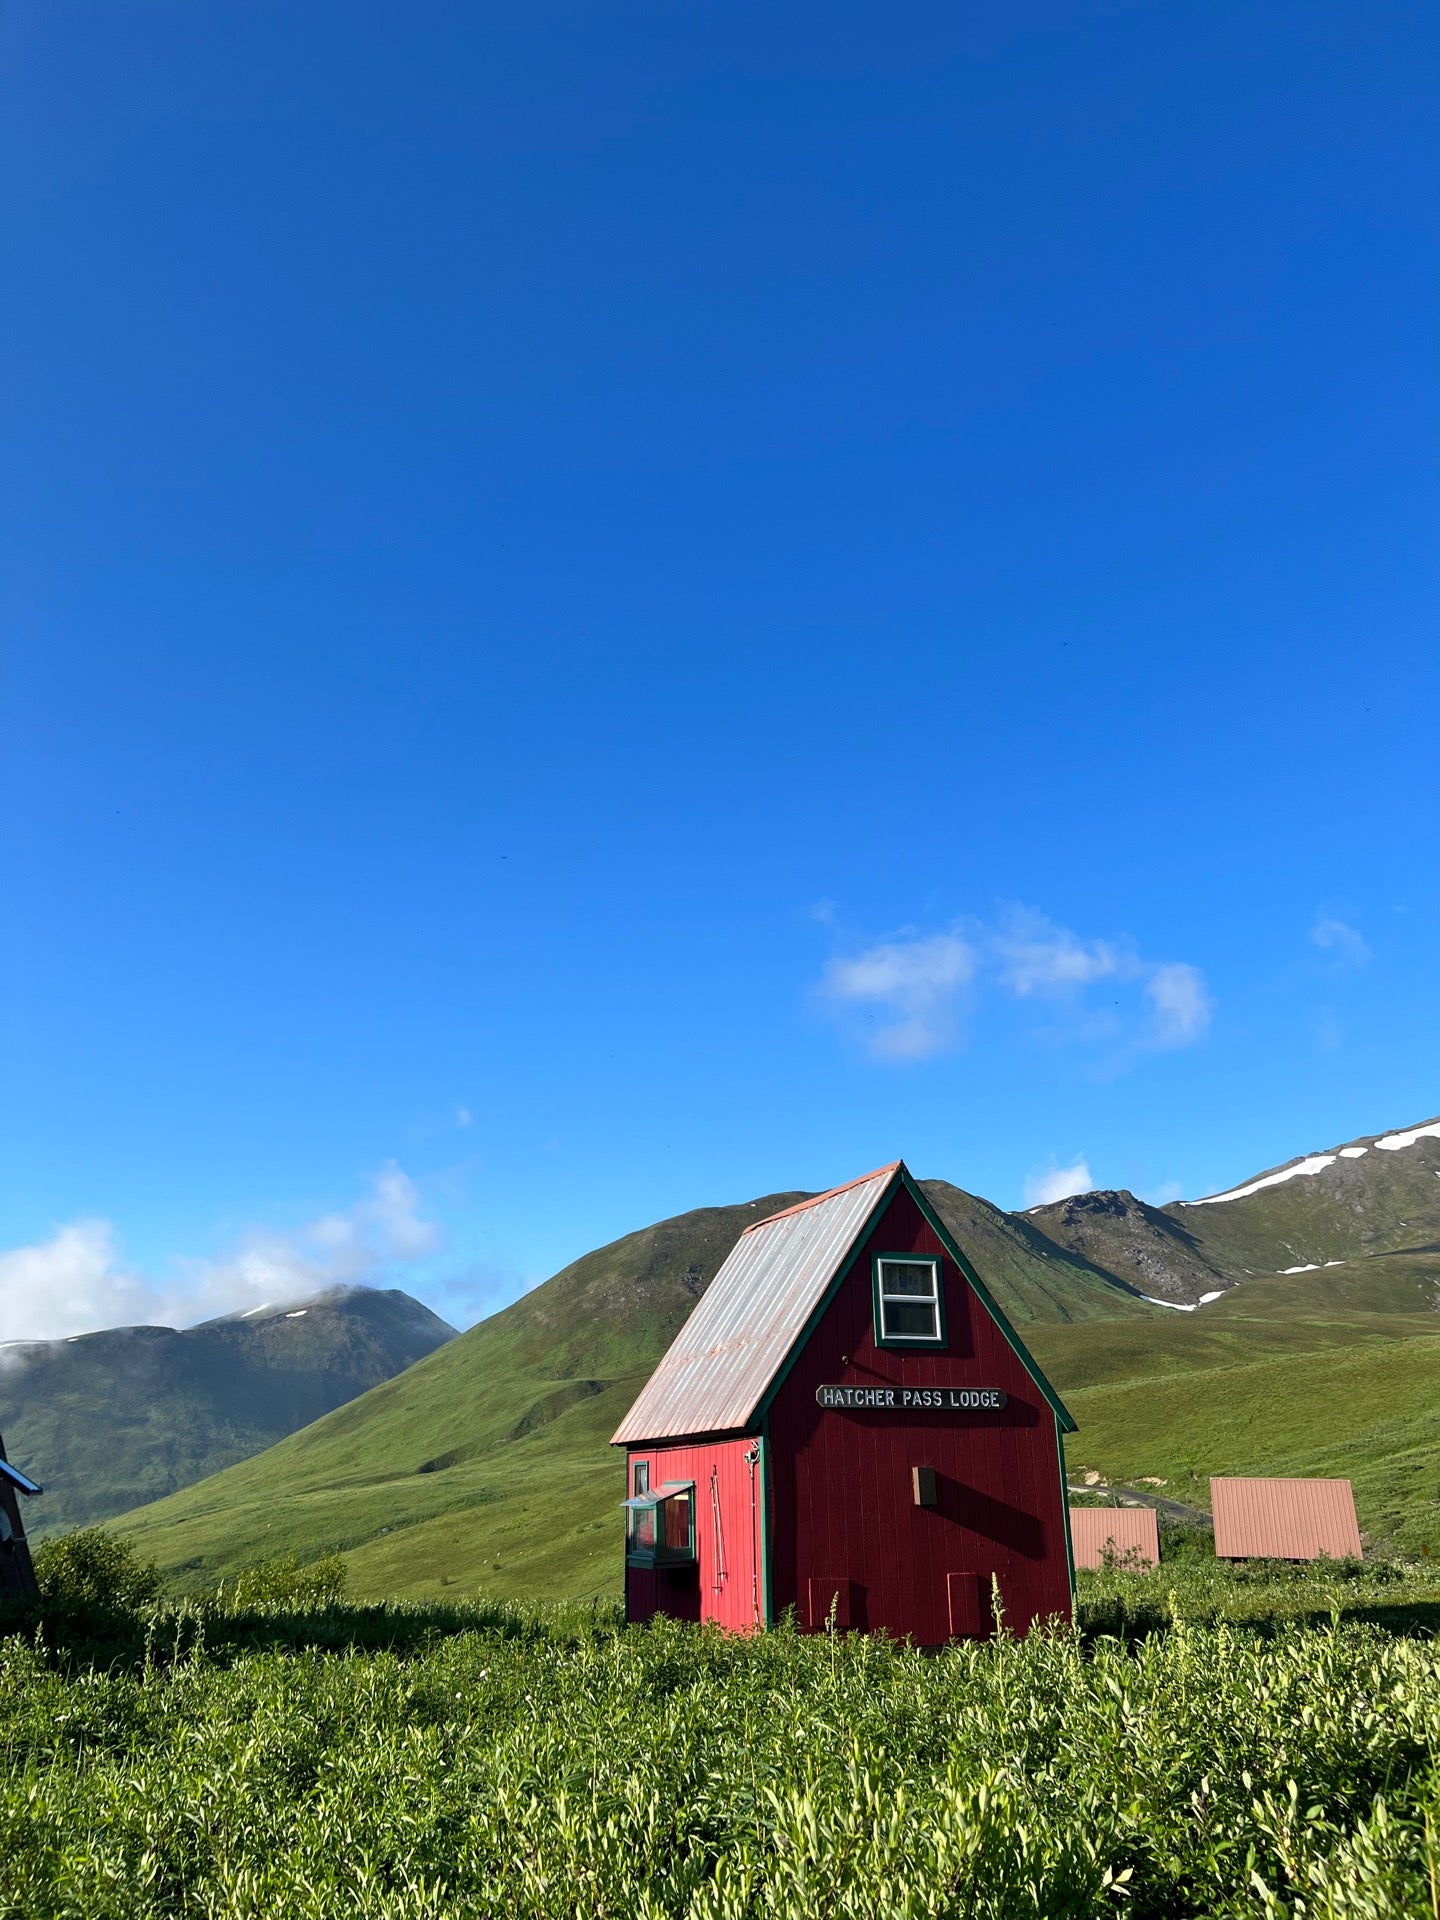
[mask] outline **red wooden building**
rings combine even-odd
[[[1006,1628],[1023,1633],[1033,1621],[1070,1616],[1073,1584],[1061,1436],[1075,1423],[902,1162],[747,1227],[613,1438],[627,1450],[626,1607],[632,1622],[663,1613],[750,1631],[793,1607],[802,1630],[838,1626],[887,1632],[925,1645],[992,1632],[992,1579],[998,1582]]]

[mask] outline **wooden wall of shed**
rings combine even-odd
[[[14,1489],[4,1478],[0,1476],[0,1507],[10,1523],[13,1538],[0,1544],[0,1598],[32,1597],[36,1590],[34,1571],[20,1511],[19,1498]]]
[[[740,1438],[721,1442],[634,1449],[628,1454],[626,1490],[629,1494],[633,1465],[640,1460],[649,1464],[651,1490],[668,1481],[694,1480],[696,1491],[696,1543],[698,1566],[694,1570],[626,1568],[626,1617],[634,1623],[659,1614],[712,1622],[734,1631],[752,1631],[764,1617],[757,1556],[760,1524],[758,1471],[754,1483],[745,1456],[750,1441]],[[716,1528],[716,1497],[719,1505],[719,1540]]]
[[[949,1257],[913,1199],[902,1188],[879,1217],[836,1296],[776,1393],[767,1422],[773,1522],[769,1548],[774,1611],[794,1605],[801,1630],[821,1629],[826,1596],[840,1584],[853,1626],[911,1636],[923,1646],[975,1631],[973,1594],[987,1596],[978,1627],[987,1632],[990,1575],[998,1576],[1007,1629],[1023,1634],[1034,1621],[1071,1615],[1071,1589],[1066,1537],[1066,1504],[1055,1415],[1005,1336]],[[879,1253],[917,1253],[941,1258],[948,1340],[945,1350],[907,1351],[877,1347],[872,1326],[872,1257]],[[995,1413],[902,1414],[820,1410],[814,1394],[819,1384],[1002,1388],[1009,1404]],[[916,1465],[935,1469],[938,1500],[934,1509],[916,1506],[911,1473]]]

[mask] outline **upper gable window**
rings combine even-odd
[[[875,1339],[881,1346],[944,1346],[945,1336],[939,1260],[928,1256],[878,1255],[874,1263]]]

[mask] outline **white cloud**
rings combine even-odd
[[[1145,984],[1145,991],[1152,1004],[1151,1044],[1159,1048],[1169,1049],[1191,1045],[1207,1031],[1214,1006],[1199,970],[1188,963],[1170,963],[1153,968]]]
[[[321,1217],[292,1232],[255,1228],[227,1255],[217,1260],[181,1259],[172,1278],[157,1281],[122,1265],[112,1226],[104,1220],[81,1220],[62,1227],[47,1241],[0,1255],[0,1325],[9,1341],[52,1339],[111,1326],[139,1323],[181,1325],[263,1305],[282,1306],[335,1285],[369,1283],[385,1278],[387,1269],[424,1259],[439,1247],[439,1229],[421,1215],[419,1192],[405,1173],[391,1161],[373,1179],[370,1192],[350,1210]]]
[[[473,1123],[473,1115],[470,1109],[462,1105],[456,1107],[454,1118],[456,1127],[463,1130],[470,1127]]]
[[[1332,955],[1337,965],[1343,967],[1364,967],[1373,957],[1371,948],[1359,932],[1339,919],[1322,915],[1316,921],[1310,932],[1309,938],[1313,944]]]
[[[848,958],[832,959],[820,983],[820,997],[854,1026],[856,1013],[880,1014],[880,1023],[860,1028],[862,1040],[874,1057],[893,1062],[919,1061],[952,1048],[961,1038],[960,1014],[967,989],[991,987],[1020,1002],[1047,1000],[1075,1009],[1064,1021],[1064,1038],[1118,1047],[1120,1058],[1145,1050],[1169,1050],[1193,1044],[1206,1032],[1214,1006],[1199,968],[1188,963],[1147,961],[1127,937],[1087,940],[1030,909],[1016,906],[994,928],[966,920],[941,933],[906,932]],[[1123,1016],[1111,1010],[1109,993],[1104,1008],[1084,1005],[1087,990],[1105,982],[1129,1010]]]
[[[1036,1171],[1027,1176],[1024,1189],[1024,1203],[1027,1208],[1050,1204],[1078,1193],[1093,1191],[1094,1184],[1088,1164],[1082,1157],[1068,1167],[1058,1168],[1052,1163],[1048,1168]]]
[[[1065,997],[1101,979],[1111,977],[1132,978],[1141,965],[1127,947],[1106,941],[1082,942],[1074,933],[1039,914],[1023,908],[1013,910],[1001,928],[988,940],[1002,984],[1020,999],[1040,995]]]
[[[57,1337],[99,1326],[122,1324],[147,1318],[153,1291],[142,1276],[126,1270],[119,1264],[112,1226],[102,1219],[81,1219],[59,1228],[48,1240],[0,1254],[0,1326],[7,1341]]]
[[[956,1039],[956,999],[975,974],[978,959],[972,947],[955,933],[915,937],[878,945],[851,959],[831,962],[820,987],[827,1000],[842,1007],[877,1009],[884,1023],[866,1036],[869,1049],[881,1059],[915,1062],[945,1049]]]

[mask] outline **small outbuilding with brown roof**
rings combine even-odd
[[[1153,1567],[1159,1563],[1158,1523],[1155,1511],[1147,1507],[1123,1508],[1070,1506],[1070,1525],[1076,1569],[1099,1570],[1106,1564],[1107,1553],[1128,1568]]]
[[[1335,1559],[1362,1557],[1362,1547],[1350,1481],[1340,1479],[1215,1477],[1210,1482],[1217,1559],[1267,1558],[1306,1561],[1325,1556]]]

